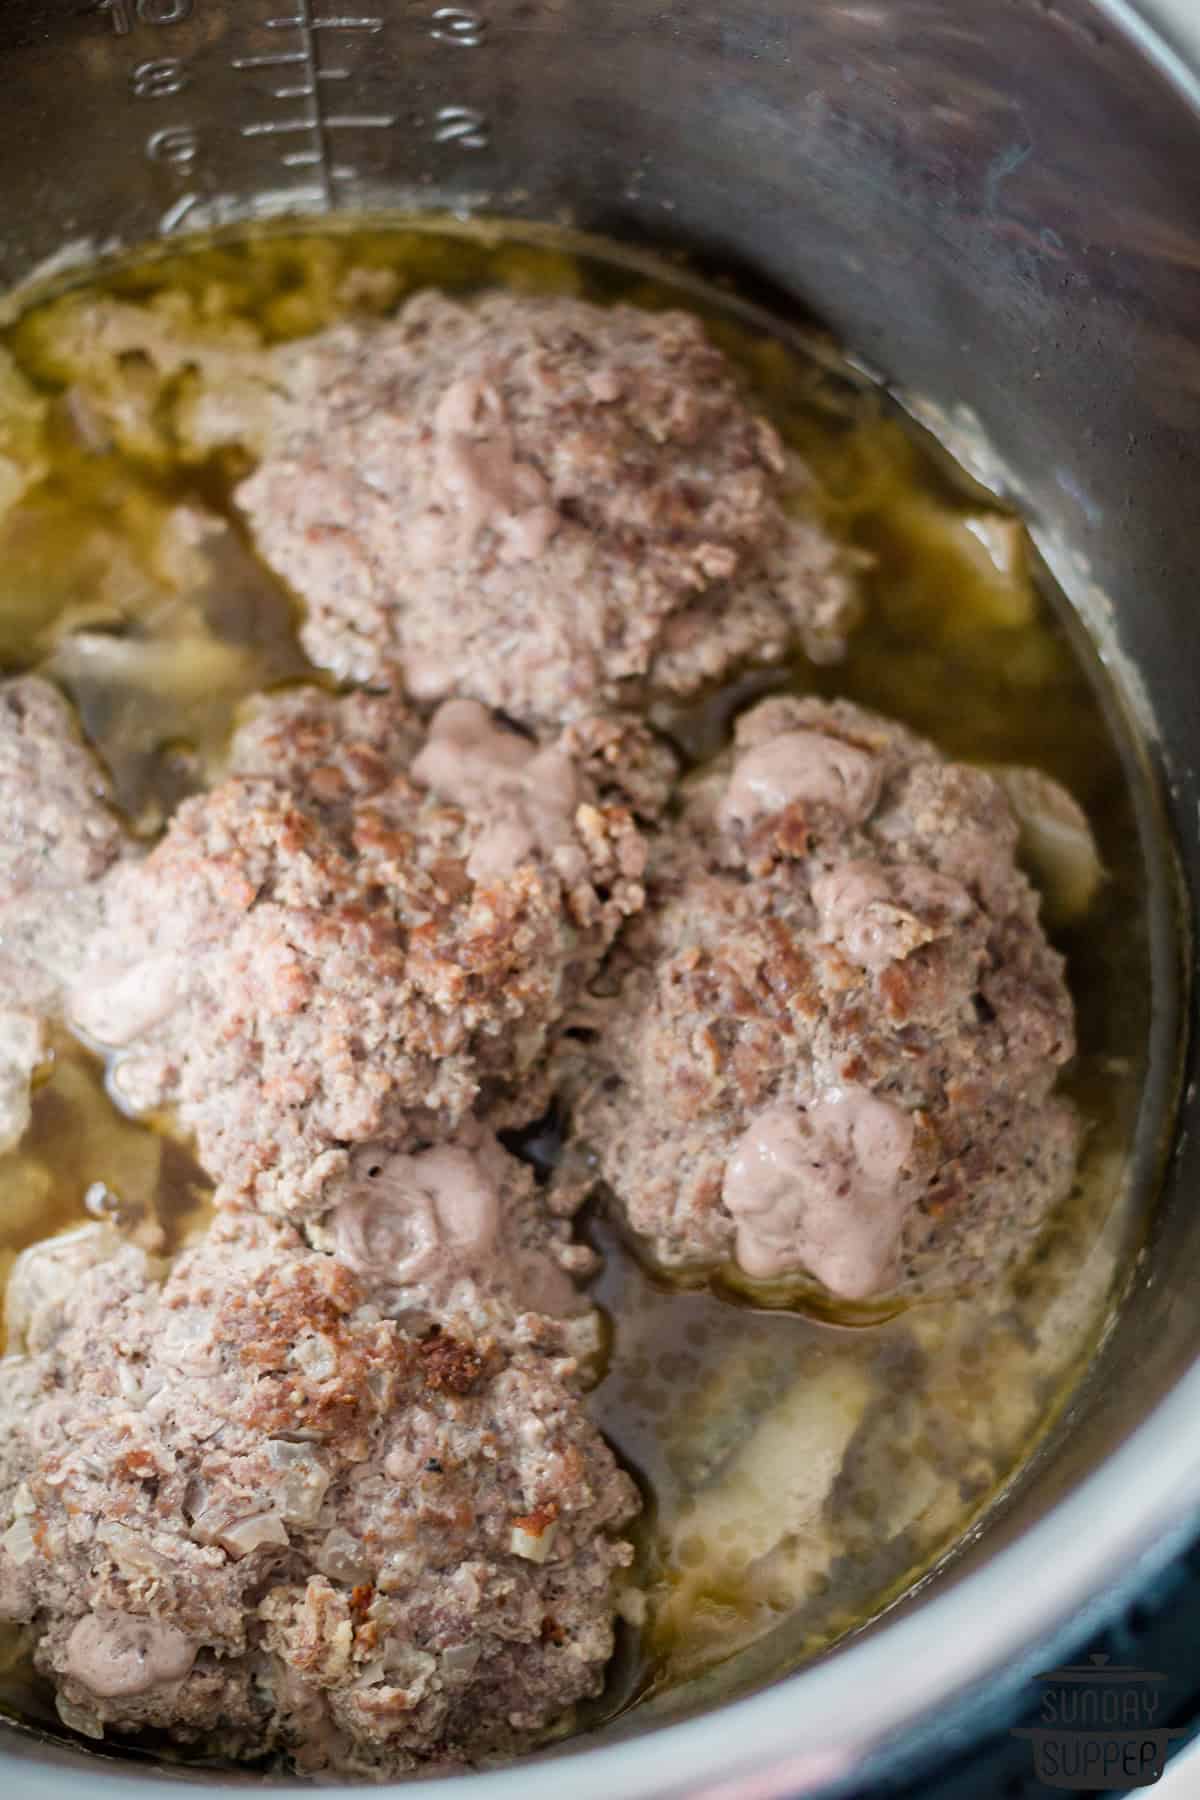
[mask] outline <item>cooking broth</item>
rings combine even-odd
[[[151,307],[166,331],[214,346],[301,337],[347,314],[384,314],[422,284],[462,291],[490,284],[700,311],[767,413],[815,472],[819,513],[838,537],[869,554],[866,616],[842,665],[769,670],[656,716],[694,766],[723,749],[737,705],[769,690],[838,694],[901,719],[964,760],[1037,765],[1068,786],[1092,821],[1105,874],[1093,897],[1030,844],[1052,938],[1067,955],[1081,1048],[1066,1083],[1090,1124],[1076,1192],[1027,1265],[981,1293],[874,1318],[805,1311],[793,1291],[674,1290],[643,1268],[598,1208],[584,1224],[606,1259],[594,1291],[613,1321],[610,1363],[591,1400],[594,1415],[644,1487],[638,1599],[628,1599],[629,1639],[596,1717],[700,1675],[791,1618],[796,1654],[812,1654],[878,1613],[966,1532],[1029,1458],[1101,1336],[1137,1242],[1125,1175],[1149,1052],[1153,993],[1149,912],[1129,751],[1103,671],[1043,578],[1023,529],[907,428],[889,402],[826,344],[752,323],[734,295],[611,257],[494,234],[383,227],[237,240],[129,264],[27,312],[8,330],[0,363],[0,665],[47,672],[69,692],[134,831],[151,841],[182,796],[214,778],[239,702],[256,689],[312,674],[294,638],[291,601],[249,549],[229,496],[247,465],[240,452],[197,459],[181,425],[193,396],[186,366],[166,377],[134,352],[112,353],[76,329],[81,292]],[[0,1162],[0,1278],[27,1243],[103,1215],[167,1255],[204,1226],[210,1186],[169,1124],[124,1119],[108,1097],[100,1063],[61,1035],[41,1078],[28,1137]],[[15,1716],[54,1721],[49,1695],[30,1678],[19,1633],[0,1643],[0,1700]],[[228,528],[198,549],[178,526],[188,504],[216,511]]]

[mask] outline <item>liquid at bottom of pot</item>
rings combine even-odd
[[[151,307],[170,329],[211,343],[299,337],[349,313],[384,313],[421,284],[463,291],[492,283],[700,311],[765,410],[815,470],[817,507],[835,534],[870,554],[866,615],[844,664],[820,671],[805,662],[747,679],[660,719],[693,764],[721,749],[740,701],[778,688],[841,694],[904,720],[959,758],[1038,765],[1072,789],[1095,828],[1106,876],[1088,907],[1050,870],[1046,918],[1067,962],[1079,1013],[1079,1056],[1066,1081],[1091,1126],[1075,1194],[1026,1266],[985,1291],[867,1323],[815,1315],[794,1295],[673,1290],[642,1268],[599,1209],[584,1225],[606,1257],[594,1291],[614,1322],[610,1366],[591,1399],[595,1416],[642,1483],[648,1504],[638,1532],[645,1618],[634,1615],[595,1720],[709,1669],[789,1618],[789,1658],[813,1653],[878,1613],[974,1524],[1030,1457],[1101,1335],[1138,1239],[1124,1176],[1147,1063],[1152,999],[1148,904],[1137,822],[1136,766],[1103,672],[1012,521],[905,427],[889,403],[825,345],[807,355],[796,334],[751,323],[735,295],[622,260],[502,235],[395,227],[256,236],[124,265],[18,319],[0,365],[0,475],[25,490],[0,516],[0,666],[45,668],[69,689],[135,829],[152,839],[178,798],[214,772],[238,702],[254,688],[305,674],[287,600],[238,536],[229,496],[244,459],[189,460],[176,433],[190,377],[160,378],[135,355],[107,356],[97,337],[77,331],[79,300],[100,295]],[[109,1101],[95,1060],[60,1038],[23,1145],[0,1161],[0,1280],[20,1248],[86,1217],[106,1214],[170,1252],[204,1225],[209,1184],[169,1128],[122,1119]],[[170,509],[190,499],[234,523],[211,586],[190,587],[163,549]],[[12,1716],[53,1723],[49,1691],[30,1674],[24,1634],[0,1635],[0,1703]],[[115,409],[97,424],[79,398],[89,387]]]

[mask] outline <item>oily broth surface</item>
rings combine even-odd
[[[1083,918],[1046,913],[1067,961],[1079,1015],[1080,1054],[1067,1082],[1091,1126],[1077,1191],[1026,1267],[980,1295],[918,1307],[866,1325],[806,1315],[789,1294],[674,1291],[645,1271],[598,1212],[584,1226],[606,1255],[595,1293],[614,1320],[612,1358],[592,1401],[595,1416],[642,1481],[648,1504],[638,1532],[645,1605],[595,1716],[700,1674],[790,1617],[808,1654],[874,1615],[962,1535],[1029,1456],[1102,1332],[1131,1245],[1122,1185],[1147,1055],[1151,987],[1148,924],[1133,800],[1102,697],[1103,680],[1042,590],[1025,537],[907,431],[878,393],[826,355],[812,360],[738,320],[714,288],[699,300],[622,263],[509,240],[395,228],[242,240],[123,267],[88,290],[152,307],[173,331],[214,344],[303,337],[348,314],[383,314],[423,284],[464,291],[488,284],[697,309],[816,478],[813,502],[836,534],[867,553],[866,615],[843,665],[820,671],[805,663],[737,683],[663,719],[689,760],[699,764],[726,745],[731,715],[753,692],[833,692],[900,718],[966,760],[1034,764],[1066,783],[1092,819],[1107,876]],[[152,840],[179,799],[214,777],[240,700],[255,689],[305,675],[287,597],[251,554],[229,502],[247,461],[237,452],[198,461],[181,448],[175,425],[190,396],[186,370],[162,381],[134,353],[107,359],[72,334],[71,294],[26,313],[7,334],[0,369],[0,669],[43,668],[70,692],[134,830]],[[97,1061],[60,1035],[37,1092],[29,1137],[0,1162],[0,1279],[26,1244],[92,1217],[109,1216],[167,1255],[204,1226],[210,1185],[170,1129],[123,1119],[109,1100]],[[0,1705],[41,1721],[54,1718],[13,1633],[0,1641]],[[229,528],[196,550],[178,524],[189,503],[217,512]],[[79,399],[89,386],[116,409],[117,430]]]

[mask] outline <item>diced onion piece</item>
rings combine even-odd
[[[617,1594],[615,1602],[617,1614],[630,1625],[640,1629],[645,1625],[648,1614],[648,1602],[646,1594],[643,1590],[630,1586],[622,1588]]]
[[[286,1524],[310,1528],[316,1524],[331,1477],[319,1453],[309,1444],[271,1438],[267,1444],[268,1459],[281,1475],[277,1491],[278,1511]]]
[[[334,1526],[327,1534],[315,1556],[316,1565],[321,1572],[336,1580],[357,1584],[371,1575],[371,1563],[363,1544],[342,1527]]]
[[[21,1567],[36,1555],[36,1545],[32,1525],[28,1516],[20,1514],[0,1539],[0,1546],[12,1562]]]
[[[448,1647],[442,1651],[440,1661],[443,1675],[450,1679],[463,1680],[472,1675],[480,1659],[482,1647],[478,1641],[473,1640]]]
[[[529,1528],[528,1521],[513,1525],[510,1537],[510,1549],[511,1553],[538,1564],[544,1563],[549,1555],[557,1528],[555,1523],[549,1522],[539,1532]]]
[[[406,1691],[410,1705],[415,1704],[427,1691],[439,1665],[437,1657],[406,1644],[396,1644],[394,1640],[387,1645],[385,1659],[389,1681],[392,1686]]]
[[[1105,875],[1098,848],[1086,815],[1066,789],[1038,769],[1003,766],[993,771],[1003,786],[1021,830],[1020,847],[1045,898],[1051,923],[1067,923],[1086,914]]]
[[[216,1536],[216,1542],[233,1556],[239,1558],[265,1547],[285,1547],[290,1543],[286,1527],[277,1513],[267,1512],[240,1519],[223,1528]]]
[[[69,1729],[96,1740],[102,1740],[104,1736],[104,1724],[96,1714],[75,1704],[59,1693],[56,1697],[56,1709],[63,1724]]]

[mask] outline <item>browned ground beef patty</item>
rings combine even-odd
[[[279,401],[266,455],[237,494],[263,556],[306,602],[303,643],[314,660],[347,680],[380,682],[396,665],[409,692],[422,699],[468,694],[523,720],[561,721],[656,689],[685,694],[745,661],[778,661],[795,638],[821,662],[839,657],[856,609],[851,563],[806,509],[807,470],[744,400],[729,364],[692,316],[496,292],[468,305],[431,291],[417,296],[388,324],[341,327],[273,352]]]
[[[108,804],[108,785],[96,759],[82,741],[68,704],[51,684],[33,675],[0,682],[0,791],[3,795],[4,829],[0,836],[0,885],[5,901],[41,888],[74,886],[92,880],[109,866],[121,848],[121,829]]]
[[[322,1212],[354,1146],[381,1139],[397,1151],[450,1136],[495,1094],[518,1096],[568,1007],[598,965],[621,920],[641,906],[645,845],[629,805],[661,806],[672,762],[642,728],[623,721],[583,721],[540,746],[496,724],[476,702],[443,707],[428,734],[395,698],[357,694],[340,700],[312,688],[268,699],[235,740],[229,780],[180,806],[161,842],[142,863],[115,871],[107,887],[107,918],[73,998],[73,1019],[98,1043],[120,1050],[112,1081],[135,1111],[173,1104],[196,1134],[201,1161],[225,1187],[294,1217]]]
[[[620,1533],[637,1509],[635,1490],[584,1413],[556,1324],[531,1314],[514,1342],[469,1333],[461,1320],[416,1332],[380,1315],[361,1280],[338,1258],[309,1251],[291,1227],[253,1215],[225,1215],[162,1283],[143,1254],[96,1226],[40,1250],[15,1280],[15,1320],[26,1350],[8,1361],[0,1402],[0,1616],[33,1625],[38,1666],[55,1683],[64,1720],[87,1733],[155,1726],[229,1756],[286,1750],[306,1772],[380,1777],[524,1746],[599,1687],[613,1645],[614,1576],[632,1556]]]
[[[100,877],[123,854],[127,841],[108,801],[108,783],[97,761],[82,740],[70,708],[54,686],[38,677],[26,676],[0,682],[0,1149],[8,1148],[21,1134],[29,1119],[29,1077],[42,1052],[44,1021],[59,1009],[64,987],[74,979],[100,912]]]
[[[592,1044],[565,1047],[564,1082],[574,1097],[572,1166],[607,1182],[651,1256],[674,1270],[734,1264],[755,1278],[809,1275],[843,1297],[949,1290],[994,1276],[1027,1247],[1073,1182],[1080,1128],[1073,1107],[1053,1093],[1058,1072],[1074,1053],[1073,1014],[1060,957],[1046,944],[1034,891],[1015,863],[1017,827],[999,782],[983,771],[950,761],[905,729],[847,703],[785,698],[766,701],[740,719],[731,766],[700,779],[656,855],[647,908],[630,926],[612,964],[609,1000],[591,1004]]]

